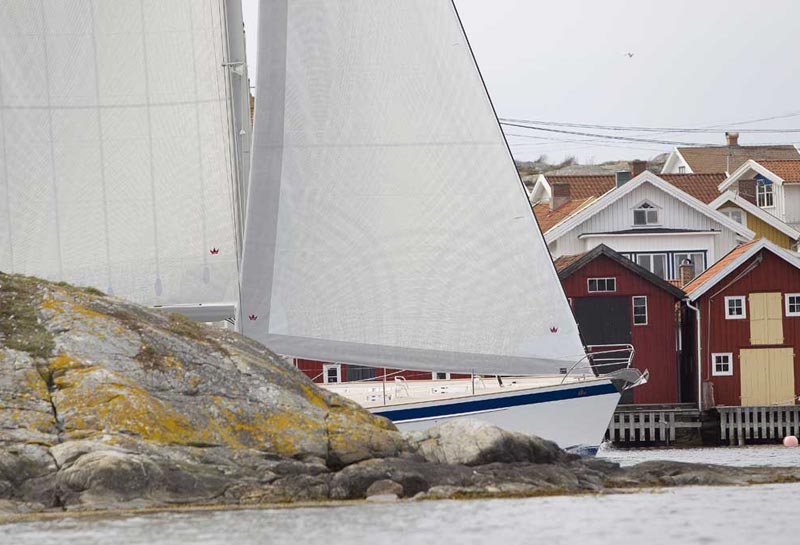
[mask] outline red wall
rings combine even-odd
[[[648,325],[633,325],[631,304],[631,335],[632,343],[636,351],[633,365],[641,370],[650,369],[650,382],[633,390],[633,402],[638,404],[659,403],[679,403],[676,340],[676,305],[678,301],[673,295],[632,272],[607,256],[601,255],[562,281],[567,297],[573,298],[586,297],[625,296],[647,296],[648,312]],[[615,277],[617,291],[610,293],[588,293],[587,279],[594,277]]]
[[[300,370],[316,383],[323,383],[323,366],[329,362],[326,362],[296,358],[295,363]],[[432,373],[428,371],[417,371],[390,369],[386,368],[386,373],[389,381],[393,381],[395,376],[401,376],[408,380],[432,380]],[[342,364],[342,382],[348,381],[347,372],[347,364]],[[469,375],[451,373],[451,378],[455,379],[462,378],[469,378]],[[383,376],[384,369],[379,368],[375,370],[377,376]]]
[[[746,296],[750,293],[763,292],[800,293],[800,271],[768,251],[762,250],[763,262],[753,270],[717,294],[719,289],[724,287],[752,263],[755,256],[722,280],[696,303],[701,312],[702,344],[702,381],[712,381],[714,385],[714,398],[717,405],[740,405],[741,387],[739,369],[739,351],[743,348],[757,347],[761,348],[768,347],[764,345],[750,346],[749,301],[746,306],[748,319],[736,320],[725,320],[724,297],[737,295]],[[733,376],[712,376],[710,354],[729,352],[733,353]],[[800,339],[800,317],[786,317],[784,305],[783,314],[784,347],[796,347]],[[796,356],[795,361],[795,391],[800,393],[800,367]]]

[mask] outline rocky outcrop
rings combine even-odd
[[[194,502],[237,501],[327,497],[327,483],[315,476],[366,459],[400,455],[406,444],[391,423],[344,399],[315,387],[298,371],[261,346],[229,331],[205,327],[177,316],[139,307],[95,292],[23,277],[0,274],[0,498],[26,502],[32,507],[87,507]]]
[[[455,420],[433,428],[407,434],[406,438],[413,449],[423,456],[426,461],[441,464],[483,465],[498,462],[502,463],[529,462],[538,464],[559,462],[578,458],[564,452],[555,443],[533,436],[507,431],[477,420]]]
[[[204,327],[181,318],[132,305],[98,293],[34,279],[0,274],[0,513],[175,506],[192,504],[215,505],[362,499],[504,497],[609,491],[622,488],[706,484],[744,484],[800,480],[800,469],[753,468],[749,469],[655,462],[624,469],[613,463],[566,454],[552,442],[469,421],[457,422],[402,436],[390,422],[314,385],[299,372],[263,347],[228,331]]]

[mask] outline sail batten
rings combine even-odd
[[[451,0],[353,0],[345,3],[320,0],[272,0],[261,3],[257,102],[242,271],[243,306],[242,331],[282,354],[366,365],[469,372],[524,373],[556,372],[584,356],[574,321]]]
[[[238,183],[229,148],[233,134],[225,69],[225,0],[179,0],[116,2],[77,0],[23,2],[0,0],[0,130],[3,142],[1,175],[5,201],[0,210],[0,270],[94,287],[148,306],[238,302],[238,247],[233,194]]]

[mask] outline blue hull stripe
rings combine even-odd
[[[518,406],[610,394],[618,392],[617,388],[611,383],[587,386],[544,392],[494,397],[489,399],[481,399],[443,404],[434,404],[423,407],[375,411],[374,414],[386,417],[395,422],[453,415],[508,408]]]

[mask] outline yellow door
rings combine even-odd
[[[794,404],[795,393],[794,380],[794,359],[793,348],[776,348],[772,349],[741,349],[740,358],[741,406],[778,405],[789,405]]]
[[[769,293],[753,293],[749,295],[750,327],[751,345],[774,345],[783,343],[783,318],[782,299],[780,291]]]

